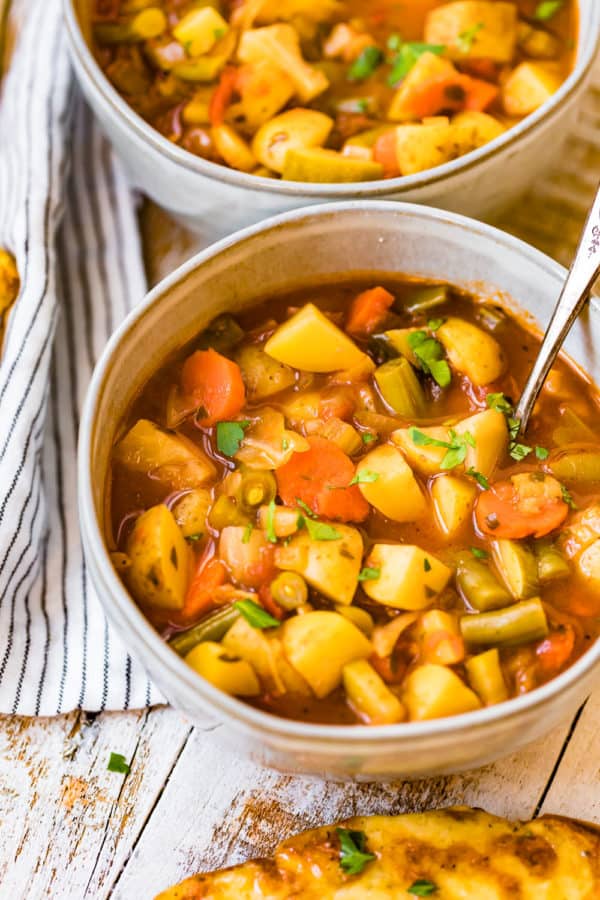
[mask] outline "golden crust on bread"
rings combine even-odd
[[[320,900],[412,900],[419,895],[408,891],[419,880],[435,887],[428,895],[437,900],[595,900],[600,897],[600,831],[575,821],[548,815],[528,823],[512,822],[475,809],[457,807],[444,810],[398,816],[355,817],[339,824],[306,831],[280,844],[271,858],[257,860],[214,873],[198,874],[159,894],[156,900]],[[358,875],[346,874],[340,866],[340,841],[336,826],[364,833],[367,850],[376,856]]]

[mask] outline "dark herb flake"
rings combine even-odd
[[[437,892],[438,888],[436,884],[426,879],[418,879],[407,889],[410,894],[419,897],[425,897],[430,896]]]
[[[339,837],[340,843],[340,866],[345,873],[351,875],[360,874],[368,863],[376,859],[375,855],[367,851],[366,846],[366,835],[360,831],[341,828],[337,828],[336,831]]]
[[[370,567],[364,567],[359,574],[358,578],[359,582],[378,580],[380,577],[381,572],[380,568]]]
[[[107,770],[113,772],[124,774],[128,774],[130,771],[130,766],[123,755],[119,753],[111,752],[107,766]]]

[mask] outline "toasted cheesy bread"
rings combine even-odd
[[[600,896],[600,831],[578,822],[549,815],[527,823],[507,821],[477,809],[461,807],[401,816],[356,817],[339,824],[306,831],[280,844],[272,858],[255,860],[219,872],[195,875],[158,895],[157,900],[289,900],[410,900],[425,895],[437,900],[569,900],[597,900]],[[344,850],[343,839],[347,832],[353,833],[359,856],[351,859]],[[355,875],[348,870],[361,869]]]

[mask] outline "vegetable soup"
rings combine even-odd
[[[98,61],[114,86],[134,109],[169,140],[199,156],[247,173],[304,182],[356,182],[414,174],[443,164],[489,142],[546,102],[569,74],[574,63],[577,10],[574,0],[504,2],[500,0],[412,0],[402,3],[385,0],[223,0],[96,0],[93,19],[94,48]]]
[[[512,410],[539,347],[539,338],[507,310],[444,285],[369,275],[349,283],[339,279],[269,300],[238,316],[222,315],[163,366],[138,395],[114,449],[110,492],[112,560],[133,597],[174,650],[210,683],[261,708],[286,717],[326,723],[388,723],[435,718],[470,711],[527,692],[564,670],[596,640],[600,622],[600,463],[597,390],[563,357],[550,372],[523,443]]]

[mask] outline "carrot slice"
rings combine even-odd
[[[476,521],[481,533],[499,538],[519,539],[531,536],[540,538],[561,526],[569,511],[567,503],[559,497],[549,495],[543,489],[544,482],[540,481],[539,497],[526,496],[520,492],[514,480],[497,483],[479,495],[475,511]]]
[[[225,565],[219,560],[213,557],[207,560],[204,555],[200,561],[191,581],[186,594],[184,605],[178,616],[183,622],[193,622],[198,619],[215,605],[215,590],[226,582],[227,572]]]
[[[384,177],[395,177],[400,175],[400,169],[398,164],[396,147],[397,141],[396,129],[392,129],[378,137],[373,147],[373,161],[380,163],[383,167],[383,171]]]
[[[562,626],[557,630],[552,632],[537,645],[536,652],[540,667],[545,675],[553,675],[560,671],[567,663],[573,652],[575,644],[575,634],[573,628],[569,626]]]
[[[485,81],[460,73],[439,76],[414,85],[403,100],[403,111],[411,114],[416,118],[425,118],[444,112],[450,112],[463,110],[484,111],[498,95],[499,91],[498,87]]]
[[[333,441],[320,437],[312,437],[308,439],[310,447],[308,451],[294,453],[288,463],[276,470],[276,475],[279,495],[286,506],[295,507],[299,502],[306,505],[316,514],[330,519],[359,522],[367,518],[370,507],[362,495],[357,485],[349,485],[355,474],[355,467],[352,461]]]
[[[219,82],[212,95],[209,106],[209,119],[212,126],[218,126],[223,124],[226,112],[232,100],[237,88],[238,76],[238,72],[236,68],[232,66],[227,66],[222,71]]]
[[[181,384],[184,395],[193,399],[194,403],[201,412],[198,418],[198,424],[207,427],[236,416],[241,410],[245,401],[245,388],[240,368],[237,364],[223,356],[211,348],[204,351],[196,351],[185,362],[182,370]]]
[[[395,298],[392,294],[380,285],[362,292],[356,296],[351,305],[345,329],[352,335],[369,335],[379,327],[385,318],[387,312],[393,303]]]

